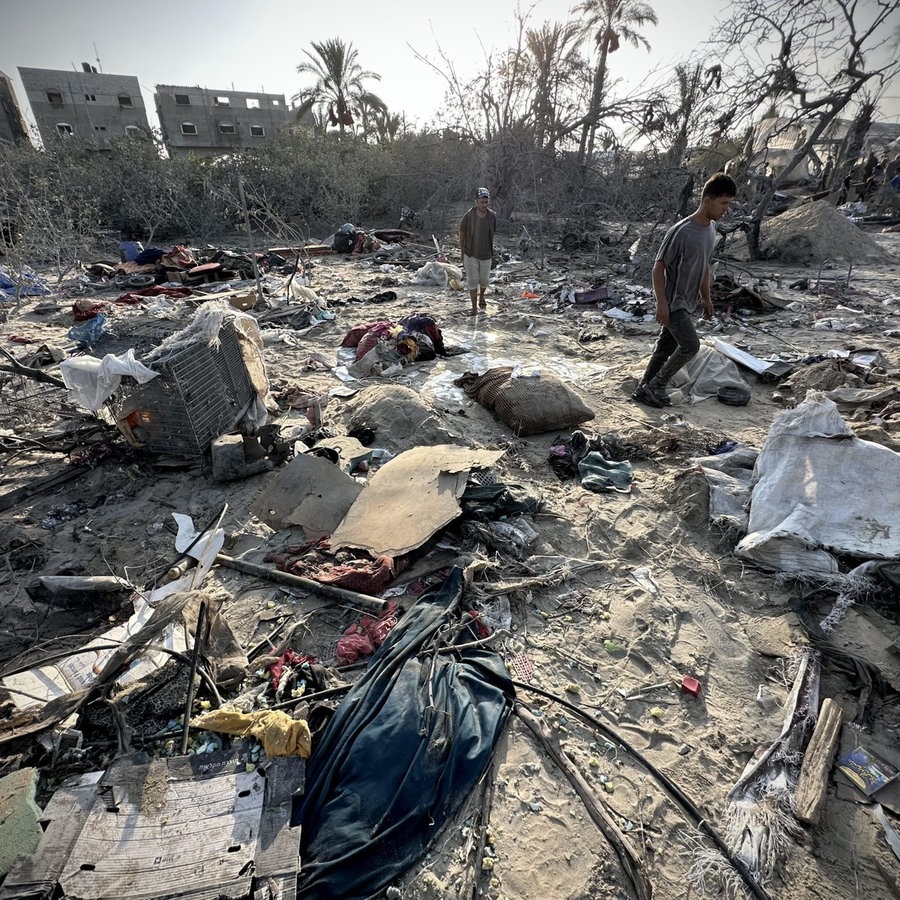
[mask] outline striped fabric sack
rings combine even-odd
[[[572,427],[593,419],[595,414],[576,393],[557,377],[544,372],[537,377],[512,377],[513,369],[509,367],[495,367],[482,374],[467,372],[453,383],[462,387],[467,395],[492,412],[513,430],[516,435],[523,436]]]

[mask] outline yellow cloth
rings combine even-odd
[[[284,712],[272,710],[262,710],[245,714],[234,710],[218,709],[200,716],[191,721],[191,726],[218,732],[256,738],[262,742],[266,755],[271,757],[299,756],[305,759],[309,757],[311,750],[311,734],[306,720],[294,720]]]

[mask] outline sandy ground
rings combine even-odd
[[[303,370],[312,352],[333,358],[343,335],[355,323],[425,310],[437,318],[447,342],[469,352],[405,369],[393,382],[413,388],[462,444],[506,447],[499,469],[505,479],[536,484],[546,499],[533,552],[598,562],[558,586],[511,595],[512,635],[500,650],[531,660],[534,684],[576,703],[606,723],[681,787],[714,826],[721,825],[727,793],[758,746],[778,734],[790,685],[791,662],[807,637],[792,607],[802,592],[733,557],[731,540],[709,529],[705,484],[687,462],[731,438],[761,448],[769,426],[786,401],[772,399],[782,389],[753,381],[750,405],[732,408],[711,400],[656,411],[628,399],[655,337],[655,325],[604,319],[596,307],[558,306],[553,298],[521,299],[526,288],[540,295],[560,280],[605,276],[615,294],[628,293],[632,279],[613,258],[548,254],[543,270],[526,261],[499,269],[486,314],[470,319],[466,294],[410,283],[410,271],[385,269],[367,259],[323,258],[313,266],[311,286],[337,316],[302,336],[285,329],[266,332],[265,362],[272,387],[326,392],[341,385],[331,373]],[[144,584],[173,559],[171,512],[184,512],[204,524],[227,498],[227,549],[235,555],[275,537],[248,513],[271,473],[222,486],[201,466],[165,468],[153,457],[120,449],[71,482],[0,511],[0,663],[31,647],[72,646],[106,626],[110,611],[61,610],[30,600],[23,587],[40,573],[118,574]],[[439,835],[429,855],[398,884],[396,896],[416,898],[472,897],[473,874],[480,878],[477,896],[519,898],[613,898],[632,896],[617,859],[567,778],[515,716],[497,755],[485,863],[475,859],[485,792],[477,790],[459,819]],[[847,265],[826,268],[754,264],[752,274],[779,283],[791,309],[721,318],[702,332],[747,346],[754,355],[798,356],[845,348],[876,347],[888,358],[891,384],[899,381],[896,329],[900,329],[900,264],[856,266],[846,286]],[[597,413],[585,429],[615,433],[642,449],[631,494],[595,494],[556,478],[546,462],[557,432],[520,439],[451,384],[456,375],[510,362],[535,365],[564,377]],[[688,874],[705,840],[647,770],[560,706],[522,691],[521,701],[541,717],[640,856],[656,900],[723,895],[716,885],[691,883]],[[780,898],[888,898],[900,895],[900,869],[866,807],[838,799],[831,790],[821,822],[786,841],[769,895]],[[254,646],[277,627],[304,622],[305,647],[330,662],[337,636],[357,612],[218,568],[206,586],[225,598],[224,612],[244,647]],[[5,439],[1,461],[3,493],[64,469],[66,455],[41,448],[67,406],[56,388],[21,387],[6,379],[0,402]],[[31,301],[0,328],[3,346],[22,357],[11,335],[59,346],[72,322],[71,299],[62,294],[56,311],[36,312],[47,300]],[[896,633],[898,626],[861,607],[830,637],[839,647],[866,655],[869,628]],[[862,728],[895,743],[900,719],[896,702],[878,701]],[[860,685],[825,669],[822,695],[836,697],[853,719]],[[340,435],[352,399],[331,398],[325,424]],[[387,288],[398,294],[394,303],[335,305],[353,295],[363,300]],[[900,442],[900,428],[874,429],[859,420],[869,439]],[[823,278],[822,292],[787,288],[800,277]],[[701,681],[699,699],[679,692],[685,674]],[[750,267],[722,261],[717,273],[746,277]],[[114,314],[123,331],[140,311],[125,307]],[[849,330],[816,329],[817,320],[841,318]],[[898,253],[900,234],[878,237],[887,253]],[[305,421],[295,410],[277,419],[284,429]],[[8,751],[0,772],[14,768],[25,758]],[[761,685],[777,702],[764,707],[755,701]],[[810,601],[823,614],[833,594]],[[900,664],[884,675],[900,688]],[[579,342],[587,329],[598,339]]]

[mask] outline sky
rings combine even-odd
[[[0,0],[0,69],[11,77],[26,119],[32,122],[17,66],[71,70],[88,61],[104,72],[138,76],[152,127],[158,125],[152,97],[156,84],[194,85],[206,88],[283,93],[288,99],[311,81],[295,72],[311,42],[338,37],[355,45],[362,67],[381,74],[381,82],[369,85],[394,112],[404,112],[411,125],[430,125],[447,89],[442,76],[416,57],[416,52],[441,67],[439,48],[451,59],[463,80],[479,72],[487,52],[514,44],[516,11],[527,12],[529,25],[569,20],[575,0],[386,0],[371,4],[355,2],[334,3],[305,0],[201,0],[156,0],[152,4],[130,6],[110,0]],[[643,30],[653,51],[623,45],[609,61],[612,74],[633,86],[693,53],[710,33],[717,16],[729,6],[724,0],[648,0],[660,22]],[[896,98],[882,119],[900,122],[900,98]]]
[[[214,2],[159,0],[143,6],[105,0],[0,0],[0,69],[11,77],[26,118],[31,119],[17,66],[71,70],[88,61],[107,73],[138,76],[152,126],[157,124],[152,97],[156,84],[196,85],[207,88],[284,93],[288,100],[311,80],[295,72],[311,42],[339,37],[357,47],[362,68],[380,73],[382,81],[369,85],[394,112],[405,112],[410,123],[427,126],[439,109],[447,86],[440,75],[415,56],[417,52],[440,66],[440,47],[465,79],[479,72],[487,51],[505,48],[514,42],[516,9],[530,10],[528,24],[568,20],[575,0],[445,0],[386,0],[368,5],[351,0],[340,5],[306,0],[218,0]],[[623,46],[615,55],[615,71],[639,81],[650,69],[686,56],[705,35],[721,3],[714,0],[690,0],[691,15],[685,16],[685,0],[651,0],[660,23],[645,30],[654,52]]]

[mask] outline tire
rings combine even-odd
[[[561,242],[562,248],[567,252],[574,252],[580,246],[581,240],[580,236],[573,232],[571,232],[564,235]]]
[[[734,406],[740,406],[747,405],[751,398],[751,392],[749,388],[744,388],[736,386],[727,385],[720,387],[717,391],[717,399],[724,404]]]

